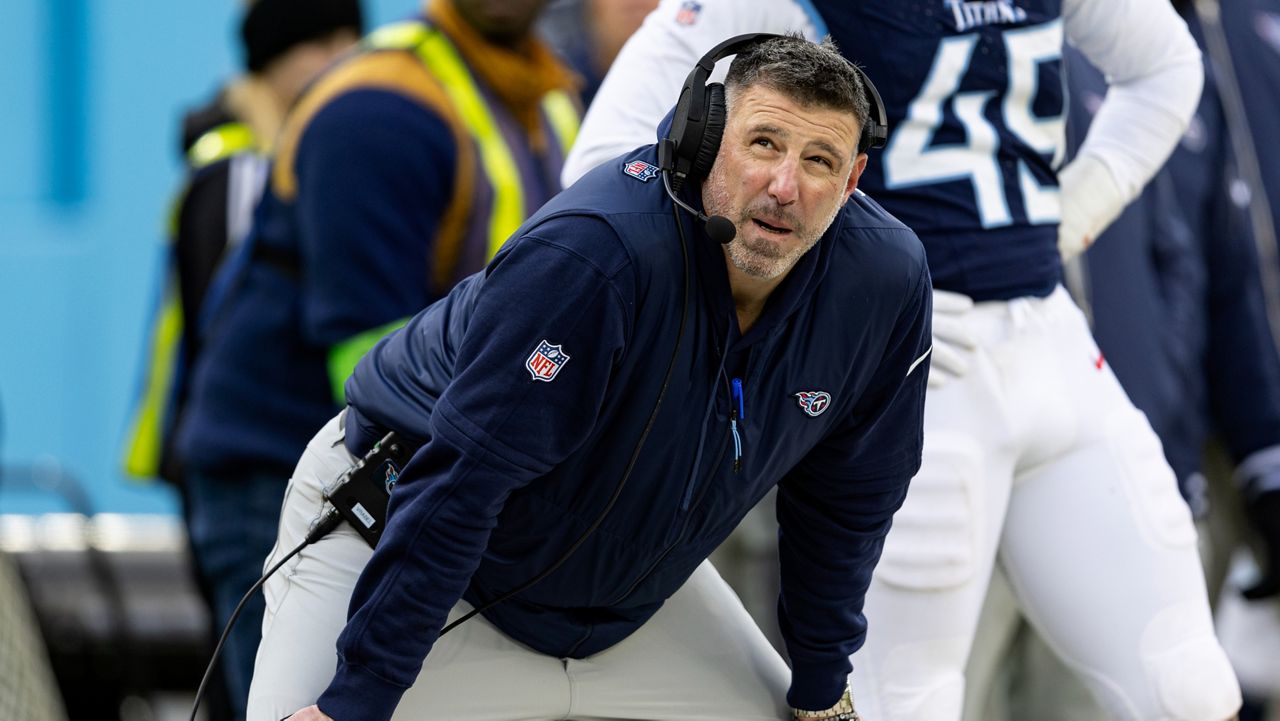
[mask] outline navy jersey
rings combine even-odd
[[[815,0],[814,4],[843,53],[867,71],[885,101],[891,136],[885,149],[874,152],[859,186],[917,233],[925,245],[935,287],[985,300],[1047,295],[1062,279],[1057,241],[1059,198],[1054,168],[1062,153],[1064,97],[1060,61],[1063,35],[1060,0],[1004,0],[981,2],[954,0]]]

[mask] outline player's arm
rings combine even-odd
[[[862,612],[864,598],[893,514],[905,499],[908,482],[920,467],[923,442],[923,416],[931,333],[931,293],[928,273],[921,261],[918,278],[907,297],[871,384],[860,402],[839,427],[780,483],[777,504],[781,582],[779,620],[793,669],[788,701],[796,709],[830,709],[838,700],[851,668],[849,658],[863,643],[868,623]]]
[[[350,621],[338,639],[339,661],[336,676],[318,702],[319,710],[342,721],[389,719],[403,692],[413,683],[448,614],[468,586],[509,494],[544,474],[582,444],[594,427],[614,368],[626,345],[634,285],[625,253],[600,263],[601,253],[578,252],[560,244],[566,238],[586,239],[582,246],[613,248],[604,222],[579,219],[572,223],[540,225],[547,237],[528,235],[512,241],[489,267],[457,355],[455,377],[435,405],[430,421],[430,439],[406,466],[392,494],[386,531],[352,593]],[[548,353],[558,368],[552,373],[534,360],[545,342],[558,348]],[[416,359],[404,358],[411,371]],[[535,379],[531,366],[544,374]]]
[[[702,55],[723,40],[741,33],[801,31],[812,38],[815,33],[813,24],[795,0],[700,0],[696,4],[679,0],[663,0],[625,44],[609,70],[589,108],[561,176],[565,188],[595,166],[633,148],[653,142],[658,123],[676,101],[684,79]],[[714,77],[724,77],[723,69]]]
[[[1108,79],[1109,91],[1075,159],[1059,172],[1063,206],[1060,245],[1068,258],[1088,246],[1140,192],[1168,158],[1194,113],[1204,79],[1199,50],[1186,25],[1167,0],[1064,0],[1063,9],[1065,35]]]

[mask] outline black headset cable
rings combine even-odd
[[[438,636],[444,635],[468,620],[527,590],[547,577],[564,564],[601,525],[618,500],[637,462],[652,429],[670,383],[682,343],[689,312],[690,278],[688,245],[678,209],[673,203],[672,211],[680,242],[683,272],[682,312],[676,340],[660,389],[645,426],[619,482],[609,500],[590,527],[550,566],[527,582],[466,614],[443,628]],[[343,519],[336,510],[331,509],[299,545],[262,575],[240,600],[223,629],[195,696],[189,721],[195,721],[198,708],[212,675],[213,670],[231,630],[248,600],[278,570],[306,547],[321,539],[340,524]]]
[[[308,546],[319,540],[339,525],[342,520],[341,515],[332,508],[315,527],[309,532],[304,541],[262,575],[242,597],[225,625],[196,693],[190,716],[190,721],[195,721],[200,702],[206,690],[221,651],[235,623],[247,602],[269,578],[286,563]]]
[[[477,615],[494,607],[527,590],[547,577],[564,564],[601,525],[616,503],[637,462],[649,434],[653,427],[669,385],[678,356],[689,312],[689,298],[690,282],[688,248],[683,226],[679,217],[678,209],[673,203],[672,210],[680,240],[683,270],[682,313],[676,341],[660,390],[645,426],[622,476],[611,497],[593,523],[565,552],[562,556],[543,571],[522,585],[471,611],[443,628],[438,636],[442,636]]]

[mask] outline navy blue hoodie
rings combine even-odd
[[[349,624],[340,637],[338,674],[318,703],[323,711],[342,720],[389,718],[403,690],[412,684],[450,609],[460,597],[477,607],[549,569],[601,514],[634,456],[634,468],[602,525],[566,562],[537,585],[483,614],[501,631],[539,652],[558,657],[586,658],[624,639],[651,617],[769,489],[777,484],[783,586],[778,610],[794,672],[788,702],[807,709],[831,706],[843,689],[851,655],[864,639],[863,597],[891,520],[920,461],[930,327],[930,282],[922,247],[913,233],[864,195],[856,192],[818,244],[802,258],[772,294],[759,320],[740,337],[722,249],[664,195],[651,145],[597,168],[529,219],[491,264],[372,349],[348,381],[348,447],[360,454],[388,428],[422,444],[392,493],[388,528],[353,593]]]

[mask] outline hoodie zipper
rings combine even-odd
[[[732,399],[730,413],[730,428],[734,443],[734,454],[733,470],[735,474],[741,471],[743,455],[741,438],[738,429],[739,420],[745,422],[745,405],[742,381],[738,378],[733,378],[731,384],[731,393]]]
[[[736,378],[728,379],[722,368],[720,372],[730,389],[731,402],[730,415],[730,426],[734,447],[734,473],[740,472],[742,464],[742,445],[737,426],[738,421],[745,421],[745,403],[742,379]],[[683,526],[675,541],[665,548],[662,552],[628,587],[622,594],[607,605],[616,605],[629,597],[639,585],[646,581],[677,545],[681,545],[684,530]],[[687,512],[694,500],[692,496],[698,485],[694,477],[687,486],[681,507],[682,511]],[[723,460],[727,444],[722,443],[711,469],[717,467]],[[703,495],[699,495],[696,500],[700,505]],[[687,524],[687,516],[682,523]]]
[[[684,545],[684,534],[689,520],[687,516],[682,522],[680,530],[676,536],[676,540],[666,546],[656,559],[646,567],[643,573],[634,580],[623,593],[606,605],[613,606],[625,600],[645,581],[650,578],[653,573],[677,546]],[[717,466],[724,460],[727,443],[722,443],[713,466]],[[693,507],[697,507],[702,502],[703,494],[694,499]]]

